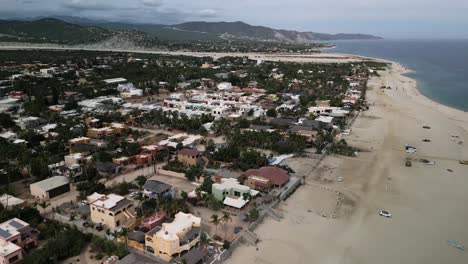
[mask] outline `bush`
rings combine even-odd
[[[222,201],[218,201],[213,195],[209,195],[206,200],[207,204],[207,207],[212,210],[216,211],[221,210],[224,206],[223,202]]]
[[[355,156],[355,152],[356,150],[352,147],[346,144],[348,143],[343,139],[338,142],[332,144],[329,150],[330,153],[346,156]]]
[[[110,256],[114,255],[120,257],[118,258],[122,258],[126,256],[129,252],[126,248],[125,244],[121,243],[117,243],[100,237],[94,236],[93,235],[92,242],[91,240],[92,244],[93,249],[94,249],[100,253]]]
[[[230,248],[231,244],[228,240],[224,240],[223,247],[223,249],[228,250]]]
[[[73,256],[80,254],[82,248],[86,242],[86,236],[83,234],[75,227],[72,228],[61,225],[61,231],[57,232],[53,238],[49,238],[44,246],[36,250],[31,254],[24,259],[24,263],[44,264],[49,263],[55,263]]]
[[[186,172],[188,168],[182,163],[177,160],[172,160],[174,161],[169,161],[164,167],[163,165],[163,169],[166,170],[172,171],[180,173],[186,173]]]
[[[185,173],[185,177],[190,181],[194,181],[195,179],[199,179],[203,173],[203,169],[200,167],[190,167]]]
[[[135,185],[136,184],[126,182],[122,182],[115,185],[114,185],[110,188],[111,192],[115,193],[119,195],[125,195],[129,193],[131,189],[135,189],[139,187]]]

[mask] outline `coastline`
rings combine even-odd
[[[468,258],[446,245],[446,239],[455,239],[463,243],[468,243],[468,231],[464,227],[468,212],[459,209],[458,204],[468,202],[466,178],[466,166],[458,164],[458,160],[468,160],[467,146],[458,142],[468,140],[468,116],[465,112],[438,103],[421,94],[417,81],[405,75],[411,70],[396,62],[386,61],[390,64],[387,70],[379,72],[381,76],[369,78],[368,98],[371,110],[362,112],[353,125],[351,134],[344,137],[349,144],[362,150],[357,157],[327,156],[315,171],[314,156],[287,159],[288,165],[299,174],[306,176],[306,184],[277,208],[284,217],[279,223],[267,218],[255,231],[260,239],[257,249],[244,245],[237,249],[227,263],[367,263],[466,263]],[[285,55],[269,55],[252,53],[247,55],[257,59],[289,61],[304,63],[337,63],[368,60],[383,61],[379,59],[350,55],[327,54],[323,56]],[[163,53],[158,50],[139,53],[197,56],[246,56],[238,53]],[[412,144],[418,148],[418,152],[409,155],[404,152],[403,144]],[[382,209],[392,211],[393,219],[386,219],[377,215]],[[404,160],[409,157],[413,159],[413,165],[410,169],[404,166]],[[421,159],[433,160],[435,165],[424,164]],[[422,129],[426,125],[432,126],[429,130]],[[392,89],[380,89],[389,85]],[[429,143],[421,139],[430,139]],[[96,50],[101,51],[118,51],[114,50]]]
[[[406,74],[413,72],[413,70],[408,68],[397,62],[385,60],[379,60],[384,61],[391,63],[394,70],[396,74],[400,75],[401,79],[410,83],[409,88],[412,88],[411,92],[406,94],[415,100],[418,100],[419,102],[427,107],[440,112],[446,115],[450,118],[455,121],[466,131],[468,131],[468,126],[466,117],[468,116],[468,113],[462,110],[446,105],[440,103],[428,97],[421,92],[420,85],[417,80],[407,76]]]
[[[468,213],[458,208],[457,204],[468,202],[466,175],[467,167],[457,162],[468,159],[467,143],[459,144],[460,140],[468,143],[468,113],[440,104],[421,94],[417,87],[417,81],[405,75],[410,70],[398,63],[386,61],[391,64],[386,71],[380,72],[380,77],[374,77],[369,80],[368,98],[371,108],[360,116],[353,125],[351,135],[344,137],[350,145],[366,150],[354,158],[328,155],[315,171],[306,175],[306,183],[276,209],[286,216],[279,223],[268,218],[254,231],[261,241],[256,247],[241,245],[225,263],[328,263],[332,264],[339,263],[464,263],[468,261],[468,257],[447,245],[446,239],[454,239],[468,245],[468,231],[464,228]],[[407,155],[402,148],[404,144],[414,144],[418,149],[418,153]],[[330,218],[314,212],[325,212],[331,208],[338,209],[338,218]],[[388,210],[395,216],[391,219],[385,219],[378,215],[379,210]],[[413,167],[407,168],[404,162],[407,157],[413,158]],[[436,165],[424,165],[419,159],[433,160]],[[332,192],[340,192],[342,199],[332,196]],[[302,164],[313,163],[313,159],[305,158]],[[432,139],[430,143],[421,142],[425,138]],[[384,91],[380,86],[392,86]],[[343,177],[343,182],[336,181],[337,177]],[[430,126],[429,130],[423,129],[424,124]],[[293,162],[290,167],[298,171]]]

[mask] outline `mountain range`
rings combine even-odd
[[[14,35],[19,36],[35,36],[40,37],[46,35],[73,42],[75,35],[77,41],[83,42],[84,41],[101,40],[107,37],[116,35],[121,31],[138,33],[141,37],[146,34],[148,38],[155,37],[160,40],[169,41],[224,41],[228,40],[261,41],[290,42],[304,43],[318,41],[342,40],[365,39],[382,39],[379,37],[362,34],[329,34],[310,32],[303,32],[292,30],[275,29],[267,27],[250,25],[243,22],[208,22],[198,21],[171,25],[153,24],[141,24],[118,22],[110,22],[77,17],[65,16],[58,16],[51,18],[45,18],[23,19],[28,21],[10,20],[0,20],[0,34]],[[15,24],[7,26],[8,22]]]
[[[0,41],[31,43],[46,43],[64,45],[97,44],[101,44],[110,48],[118,48],[122,46],[131,47],[153,47],[158,43],[158,39],[153,35],[141,31],[133,30],[114,30],[90,25],[86,26],[70,23],[54,18],[44,18],[30,21],[20,20],[0,20]]]

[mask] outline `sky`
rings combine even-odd
[[[266,26],[275,28],[326,33],[360,33],[377,35],[387,38],[468,38],[468,0],[309,0],[237,0],[233,1],[219,0],[0,0],[0,18],[25,18],[51,16],[72,16],[111,21],[164,24],[173,24],[190,21],[242,21],[250,24]]]

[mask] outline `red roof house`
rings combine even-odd
[[[276,167],[261,167],[263,168],[255,169],[250,169],[242,174],[248,178],[255,176],[260,177],[267,179],[271,181],[275,187],[281,187],[289,181],[289,177],[288,172],[280,168]]]

